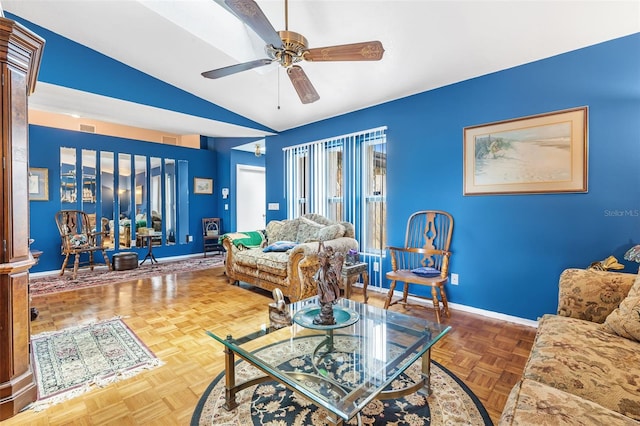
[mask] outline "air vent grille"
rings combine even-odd
[[[80,131],[90,133],[94,133],[96,132],[96,128],[94,125],[84,124],[80,124]]]

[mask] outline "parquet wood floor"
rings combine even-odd
[[[247,286],[232,286],[227,283],[222,268],[212,269],[140,280],[42,296],[34,297],[31,304],[40,310],[39,318],[31,323],[33,334],[120,316],[165,365],[111,385],[90,392],[37,413],[27,410],[1,423],[5,425],[187,425],[199,398],[210,383],[224,368],[223,347],[206,335],[203,331],[220,329],[238,336],[268,321],[267,305],[271,300],[270,293]],[[468,385],[484,404],[494,422],[498,420],[509,392],[520,376],[532,345],[536,329],[453,310],[452,318],[446,321],[454,328],[432,351],[432,357],[453,372]],[[411,314],[434,320],[434,313],[430,309],[411,308]],[[383,295],[371,290],[369,303],[380,307],[384,305]],[[362,300],[361,289],[355,288],[352,298]],[[393,310],[403,310],[398,305]]]

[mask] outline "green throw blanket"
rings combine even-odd
[[[250,231],[248,232],[244,232],[228,233],[223,235],[220,239],[228,239],[237,247],[241,249],[248,248],[252,248],[261,247],[265,241],[265,237],[263,232],[259,231]]]

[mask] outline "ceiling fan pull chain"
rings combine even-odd
[[[280,110],[280,81],[281,69],[282,68],[278,67],[277,72],[277,109]]]

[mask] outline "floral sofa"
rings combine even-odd
[[[559,303],[557,315],[546,314],[541,318],[532,350],[521,379],[510,392],[499,425],[639,425],[640,418],[640,275],[590,270],[568,269],[561,274],[559,285]]]
[[[334,251],[346,254],[351,249],[358,250],[358,242],[354,238],[354,226],[347,222],[334,222],[320,215],[308,214],[291,220],[275,221],[268,222],[265,231],[242,232],[222,235],[222,244],[226,251],[225,271],[228,279],[235,282],[242,281],[270,291],[278,287],[290,301],[296,301],[318,294],[313,276],[318,268],[314,256],[318,253],[319,241],[323,241],[325,247],[332,247]]]

